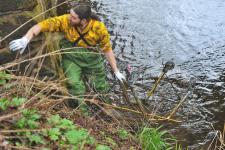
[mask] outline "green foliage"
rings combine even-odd
[[[142,149],[147,150],[167,150],[171,149],[170,145],[165,141],[165,134],[168,132],[163,131],[159,131],[160,127],[155,129],[156,128],[149,128],[145,127],[142,131],[140,135],[139,136],[140,141],[142,148]]]
[[[18,128],[26,128],[33,129],[37,128],[39,123],[38,120],[41,116],[35,112],[38,112],[35,110],[31,110],[25,109],[24,111],[23,109],[22,116],[17,122],[16,125]]]
[[[51,140],[55,141],[58,140],[59,140],[61,144],[65,144],[66,143],[75,147],[74,149],[75,149],[79,148],[80,144],[79,146],[80,143],[87,144],[93,144],[95,140],[94,138],[89,136],[89,134],[87,130],[82,128],[80,129],[77,128],[73,123],[73,122],[67,119],[63,119],[58,115],[52,115],[48,120],[48,124],[53,128],[47,132],[47,136],[49,136]]]
[[[10,104],[10,106],[17,107],[22,105],[26,100],[25,98],[20,98],[16,97],[14,98],[13,98]]]
[[[51,116],[48,120],[48,123],[51,125],[55,125],[59,124],[59,123],[61,119],[59,115],[55,115]]]
[[[22,105],[26,100],[25,98],[20,98],[16,97],[11,100],[11,101],[5,98],[1,98],[0,101],[0,110],[7,110],[9,106],[10,107],[18,107]]]
[[[11,103],[7,100],[9,99],[3,98],[1,99],[0,100],[0,110],[6,110],[10,104]]]
[[[78,146],[79,143],[83,142],[89,144],[93,144],[94,142],[94,138],[90,137],[89,138],[89,134],[86,129],[78,129],[80,130],[75,130],[67,131],[65,134],[65,136],[69,143],[74,145],[77,146]]]
[[[58,115],[54,115],[49,118],[47,122],[48,124],[51,128],[35,134],[31,134],[31,132],[24,132],[22,135],[26,136],[28,138],[30,145],[35,144],[45,144],[48,142],[43,139],[48,139],[53,142],[59,142],[62,146],[66,144],[68,144],[74,147],[74,149],[78,149],[81,147],[81,143],[84,144],[94,144],[95,140],[94,138],[90,136],[87,130],[82,128],[80,129],[76,128],[76,127],[73,123],[73,122],[67,119],[63,119]],[[18,120],[16,125],[20,128],[24,128],[33,129],[38,127],[39,123],[37,122],[40,118],[41,116],[37,114],[37,110],[29,110],[25,109],[22,113],[22,117]]]
[[[60,135],[61,135],[60,129],[58,128],[53,128],[49,130],[48,131],[48,135],[50,139],[54,141],[58,140]]]
[[[180,144],[176,143],[175,150],[184,150]],[[188,150],[188,148],[184,149],[187,150]]]
[[[118,130],[119,137],[124,140],[127,139],[128,139],[129,134],[125,129],[121,128]]]
[[[61,116],[57,115],[55,115],[51,116],[48,120],[48,124],[52,126],[57,126],[58,128],[65,129],[74,129],[76,127],[73,123],[73,122],[67,119],[63,119],[59,117]]]
[[[4,79],[0,79],[0,85],[5,85],[6,84],[6,80]]]
[[[31,134],[33,135],[29,135],[28,138],[31,144],[33,143],[38,144],[45,144],[45,142],[43,136],[42,136],[38,134]]]
[[[37,110],[33,109],[28,110],[30,109],[24,109],[23,112],[23,116],[27,118],[28,119],[35,120],[40,119],[41,116],[38,114],[37,115]]]
[[[105,145],[99,145],[101,144],[97,145],[95,150],[111,150],[111,148]]]
[[[5,73],[4,71],[0,71],[0,85],[4,85],[7,81],[8,80],[11,78],[10,74]]]

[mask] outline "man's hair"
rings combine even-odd
[[[89,5],[83,4],[78,4],[71,9],[78,15],[80,19],[85,19],[89,20],[90,19],[100,20],[98,16],[93,12],[91,11],[91,7]]]

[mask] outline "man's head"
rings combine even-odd
[[[82,4],[78,4],[78,5],[71,9],[70,11],[70,15],[69,19],[71,24],[76,26],[80,26],[86,23],[90,20],[91,16],[91,7],[87,6],[89,5]]]

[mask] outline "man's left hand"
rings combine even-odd
[[[124,75],[121,73],[119,72],[121,71],[117,71],[116,70],[115,75],[120,82],[122,82],[126,80]]]

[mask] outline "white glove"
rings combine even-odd
[[[126,80],[124,75],[121,73],[119,72],[121,71],[117,71],[116,70],[115,75],[119,81],[120,80],[122,83],[125,79]]]
[[[9,49],[12,51],[20,51],[20,54],[22,54],[27,46],[29,42],[29,41],[26,37],[22,37],[22,38],[15,40],[11,41],[9,44]]]

